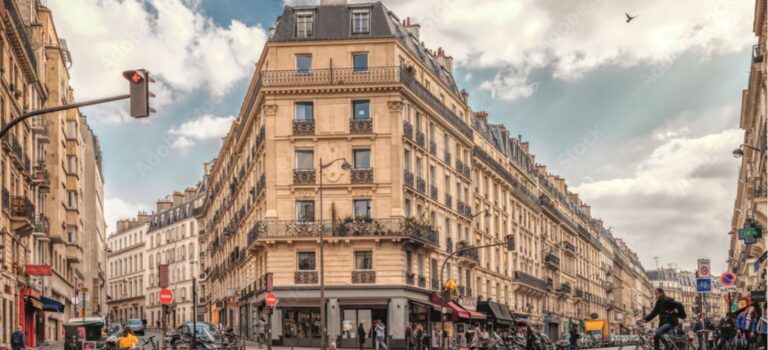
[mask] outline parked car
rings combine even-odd
[[[173,332],[169,332],[169,343],[173,349],[181,350],[194,348],[199,349],[211,349],[224,347],[226,346],[221,336],[214,328],[211,324],[201,322],[197,322],[196,327],[197,345],[193,347],[190,345],[194,342],[192,334],[193,324],[192,322],[188,322],[177,327]]]
[[[141,335],[141,336],[145,335],[145,331],[143,322],[139,319],[130,319],[125,323],[125,328],[129,329],[130,330],[136,335]]]

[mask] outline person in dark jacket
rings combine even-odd
[[[410,350],[414,348],[413,343],[412,345],[413,339],[413,330],[412,330],[410,322],[406,322],[405,329],[405,342],[406,350]]]
[[[23,332],[21,324],[20,323],[17,327],[16,331],[13,332],[11,336],[11,344],[12,350],[23,350],[25,347],[25,336]]]
[[[643,322],[649,322],[658,315],[659,317],[659,326],[655,332],[654,341],[654,350],[660,350],[660,340],[664,335],[675,328],[678,324],[678,319],[685,319],[686,317],[684,306],[672,298],[665,295],[663,288],[656,288],[654,292],[656,298],[656,302],[654,308],[651,313],[643,318]]]
[[[574,325],[570,327],[569,336],[569,350],[576,350],[578,346],[578,340],[580,337],[580,335],[576,326]]]
[[[731,340],[735,337],[736,333],[735,321],[733,315],[729,314],[725,318],[721,320],[718,329],[718,334],[717,349],[720,350],[726,348],[730,344]]]
[[[364,327],[364,323],[360,323],[357,330],[357,333],[359,345],[359,349],[362,350],[364,349],[367,333]]]
[[[706,321],[704,315],[700,313],[698,318],[694,326],[694,331],[696,334],[698,340],[699,350],[707,350],[707,342],[706,338],[707,326]]]
[[[526,350],[534,350],[535,346],[535,335],[530,325],[526,325]]]

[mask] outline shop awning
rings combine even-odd
[[[43,303],[38,298],[31,296],[26,296],[25,299],[27,304],[32,307],[38,310],[43,310]]]
[[[49,311],[53,312],[62,313],[64,312],[64,305],[61,303],[55,300],[48,298],[45,297],[41,297],[40,299],[42,303],[42,309],[45,311]]]
[[[475,311],[469,309],[460,304],[456,303],[460,306],[470,315],[470,319],[478,320],[482,320],[486,319],[486,315],[482,313]]]
[[[490,316],[498,322],[504,324],[513,324],[514,320],[513,316],[509,312],[508,308],[504,305],[495,302],[487,301],[483,301],[478,303],[477,307],[478,311],[484,312]]]
[[[446,308],[450,310],[453,314],[454,318],[459,318],[470,319],[470,315],[469,312],[458,304],[451,300],[446,302]],[[433,293],[430,298],[430,300],[433,304],[440,305],[442,304],[442,298],[437,293]]]

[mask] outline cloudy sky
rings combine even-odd
[[[646,268],[655,266],[654,256],[662,263],[692,269],[698,257],[710,257],[714,268],[723,269],[739,162],[730,155],[743,136],[738,127],[741,92],[748,78],[751,47],[756,41],[752,28],[754,2],[722,0],[576,0],[384,0],[385,4],[402,18],[409,16],[422,25],[422,39],[432,48],[442,47],[456,59],[456,81],[470,92],[472,109],[489,111],[491,122],[501,123],[530,142],[533,154],[555,174],[562,175],[614,232],[638,251]],[[78,100],[125,92],[126,83],[120,77],[121,70],[146,67],[158,81],[154,89],[156,114],[141,122],[128,118],[125,104],[118,103],[83,109],[102,141],[104,157],[106,212],[111,233],[117,218],[133,216],[138,209],[152,209],[157,198],[196,183],[202,176],[202,163],[213,158],[241,103],[268,30],[286,2],[279,0],[49,0],[60,37],[66,38],[73,55],[72,82]],[[639,17],[626,24],[625,12]],[[317,2],[288,0],[288,4]]]

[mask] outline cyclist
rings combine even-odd
[[[670,297],[666,296],[662,288],[657,288],[653,291],[656,298],[655,305],[651,313],[638,322],[640,323],[649,322],[658,315],[659,317],[659,327],[656,329],[654,339],[654,350],[660,350],[660,340],[664,335],[675,328],[678,324],[678,319],[684,319],[687,317],[685,312],[684,305]]]
[[[130,349],[138,346],[139,342],[138,338],[134,335],[130,329],[126,327],[123,332],[123,336],[119,338],[118,345],[118,349]]]

